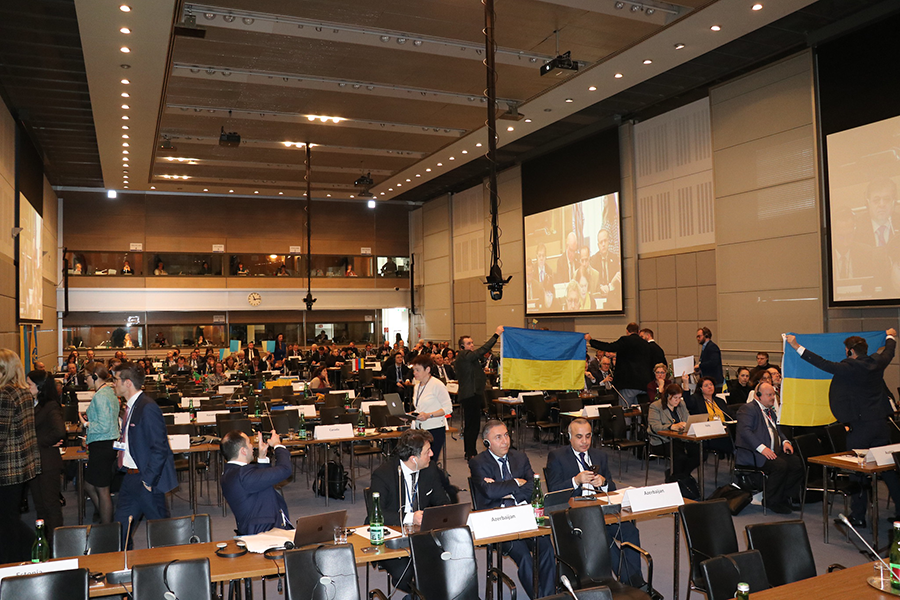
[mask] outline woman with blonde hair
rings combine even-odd
[[[24,484],[40,472],[40,461],[34,423],[34,399],[27,384],[21,360],[15,352],[2,348],[0,352],[0,526],[4,539],[0,547],[0,564],[28,560],[30,556],[30,546],[33,541],[33,531],[22,523],[19,510]]]

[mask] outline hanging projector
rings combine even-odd
[[[504,280],[501,268],[498,264],[493,264],[490,270],[490,273],[484,282],[487,286],[492,300],[497,301],[502,300],[503,286],[509,283],[512,277],[511,275]]]
[[[239,147],[241,143],[241,136],[236,132],[226,132],[222,125],[219,141],[219,145],[223,147]]]
[[[370,172],[360,176],[354,183],[354,186],[368,188],[375,184],[371,177],[371,173]]]
[[[556,70],[565,71],[578,71],[579,67],[578,62],[571,59],[571,51],[568,51],[540,66],[540,75],[542,76],[550,73]],[[556,73],[557,76],[562,76],[564,73]]]

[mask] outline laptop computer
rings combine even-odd
[[[574,490],[572,487],[560,490],[546,493],[544,497],[544,506],[545,514],[567,509],[569,506],[569,499],[573,497],[572,495]]]
[[[403,419],[414,419],[416,416],[407,414],[405,410],[404,405],[398,393],[386,393],[383,398],[387,406],[389,415],[399,417]]]
[[[294,538],[294,544],[295,548],[317,544],[333,542],[334,537],[334,527],[346,525],[347,510],[340,510],[297,518]]]
[[[442,529],[460,527],[465,526],[471,509],[471,503],[459,503],[454,504],[430,507],[423,509],[422,521],[419,530],[421,532],[425,532],[437,529]]]

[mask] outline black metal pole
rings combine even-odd
[[[488,184],[492,225],[491,234],[491,266],[497,265],[499,258],[497,173],[496,162],[497,141],[496,118],[496,72],[495,67],[494,0],[483,0],[485,12],[485,26],[484,30],[485,40],[486,89],[487,105],[488,153],[489,180]]]

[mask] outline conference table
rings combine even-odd
[[[670,457],[674,457],[674,440],[680,440],[684,442],[696,443],[699,447],[700,463],[698,467],[698,483],[700,490],[701,499],[705,499],[705,488],[704,479],[705,463],[703,459],[703,445],[704,441],[709,440],[730,437],[730,434],[726,432],[721,434],[698,436],[689,435],[684,433],[668,430],[661,430],[653,432],[656,435],[669,438],[670,450]]]
[[[879,511],[877,477],[878,473],[895,470],[896,466],[892,464],[880,466],[873,462],[861,464],[855,452],[850,451],[807,458],[808,463],[820,465],[823,467],[823,541],[828,544],[829,533],[828,488],[828,469],[838,469],[853,472],[868,476],[871,480],[872,496],[871,500],[872,508],[872,515],[873,547],[879,549],[878,538]]]
[[[867,578],[875,575],[874,561],[842,570],[838,570],[807,579],[761,591],[750,590],[750,597],[754,600],[783,600],[787,599],[796,600],[888,600],[898,598],[888,592],[879,591],[867,583]]]

